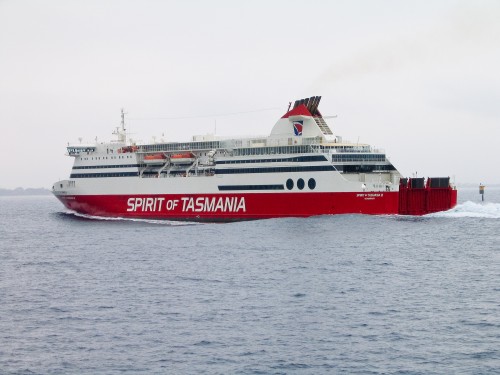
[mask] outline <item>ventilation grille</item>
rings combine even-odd
[[[333,135],[333,133],[325,121],[322,117],[314,117],[314,119],[324,135]]]

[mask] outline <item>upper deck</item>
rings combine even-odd
[[[341,137],[334,134],[318,110],[320,96],[296,101],[294,106],[275,124],[269,136],[233,138],[223,138],[212,135],[194,136],[191,142],[169,142],[138,144],[128,142],[123,111],[122,112],[122,126],[113,133],[117,139],[106,143],[102,142],[91,145],[68,145],[68,154],[75,157],[73,177],[103,177],[103,168],[107,171],[106,176],[121,176],[158,177],[184,175],[212,175],[218,173],[237,173],[253,170],[256,162],[260,164],[259,170],[280,171],[285,164],[291,166],[311,167],[311,162],[324,165],[325,170],[334,170],[342,174],[377,173],[398,173],[387,158],[383,150],[374,149],[370,145],[343,141]],[[180,154],[188,154],[189,157],[178,158]],[[323,155],[315,159],[314,155]]]

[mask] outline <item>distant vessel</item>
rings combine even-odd
[[[420,215],[450,209],[457,204],[457,191],[450,183],[449,178],[403,178],[383,152],[365,144],[345,142],[333,133],[318,109],[321,97],[317,96],[296,101],[276,123],[268,137],[252,138],[219,139],[214,136],[194,136],[191,142],[176,143],[128,144],[123,110],[121,127],[114,132],[117,140],[89,145],[76,144],[67,147],[68,155],[75,158],[70,178],[55,183],[52,188],[54,195],[68,208],[80,213],[97,216],[209,221],[226,221],[286,217],[303,217],[328,214],[393,214]]]

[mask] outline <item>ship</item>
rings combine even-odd
[[[52,192],[66,208],[80,214],[101,217],[109,217],[221,222],[275,218],[346,214],[392,215],[421,215],[452,209],[457,204],[457,191],[449,177],[404,177],[389,159],[384,151],[365,143],[343,141],[342,137],[333,133],[325,118],[318,109],[321,95],[289,102],[286,112],[276,123],[268,136],[239,138],[224,138],[213,135],[193,136],[190,142],[158,142],[138,144],[128,139],[125,124],[125,115],[122,109],[121,124],[113,133],[116,138],[108,142],[68,144],[67,155],[75,159],[68,179],[54,182]]]

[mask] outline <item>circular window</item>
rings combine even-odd
[[[292,179],[288,179],[286,182],[286,186],[288,190],[292,190],[294,186],[294,183]]]
[[[308,185],[309,189],[314,190],[316,186],[316,182],[314,178],[310,178],[308,181]]]
[[[297,180],[297,185],[298,189],[302,190],[303,189],[305,185],[304,180],[300,178],[300,179]]]

